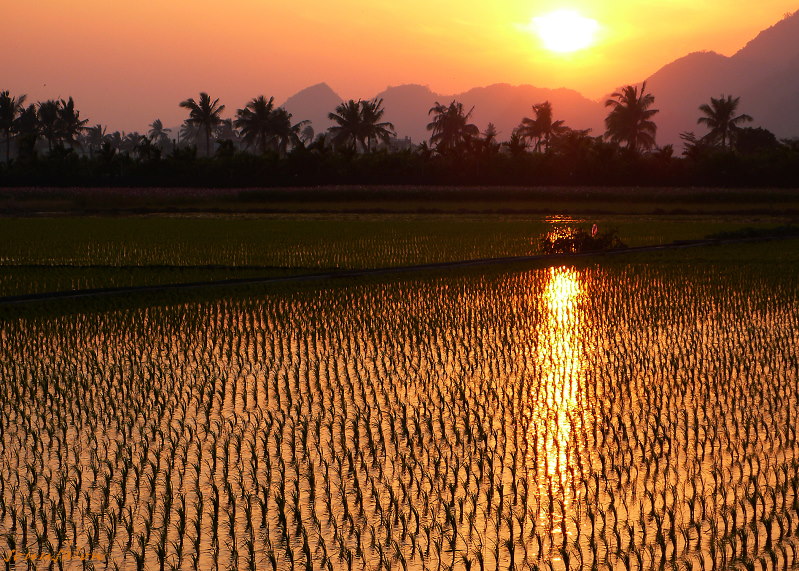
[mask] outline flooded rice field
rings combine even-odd
[[[8,568],[216,569],[796,569],[799,544],[799,271],[794,267],[756,273],[746,266],[632,265],[565,267],[484,276],[465,272],[437,277],[329,284],[196,301],[9,316],[0,319],[0,548]]]

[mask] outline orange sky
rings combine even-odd
[[[147,131],[147,124],[160,117],[167,126],[179,124],[186,113],[177,104],[204,89],[227,105],[228,116],[257,94],[273,95],[280,102],[302,88],[324,81],[344,98],[370,97],[392,84],[421,83],[440,93],[449,94],[492,83],[530,84],[542,87],[571,87],[597,100],[621,84],[640,81],[665,64],[692,51],[713,50],[729,56],[760,32],[799,7],[794,0],[762,0],[756,4],[739,0],[606,0],[477,1],[465,0],[336,0],[311,0],[279,2],[272,0],[101,0],[37,0],[33,3],[9,2],[3,8],[5,50],[0,50],[0,88],[28,94],[30,100],[73,96],[82,116],[115,129]],[[544,50],[539,40],[526,29],[532,18],[560,8],[571,8],[601,23],[596,46],[571,55],[555,55]]]

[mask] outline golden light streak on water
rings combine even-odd
[[[543,322],[538,333],[536,363],[540,376],[540,384],[535,394],[529,395],[533,421],[530,426],[530,436],[537,444],[537,481],[541,503],[538,524],[551,527],[557,534],[563,529],[564,519],[575,499],[570,488],[574,436],[573,431],[580,428],[579,401],[580,385],[585,382],[585,360],[581,340],[585,326],[580,303],[585,294],[580,272],[575,267],[550,268],[541,299]]]

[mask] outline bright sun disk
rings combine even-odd
[[[599,27],[598,21],[584,17],[574,10],[562,9],[533,19],[531,28],[539,37],[548,50],[561,53],[569,53],[584,49],[593,44],[595,35]]]

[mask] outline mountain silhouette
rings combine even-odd
[[[694,131],[698,136],[706,133],[705,129],[697,123],[700,105],[723,94],[740,97],[739,112],[751,115],[754,120],[750,125],[766,127],[782,138],[799,136],[799,13],[794,13],[760,34],[730,58],[710,51],[690,54],[663,67],[647,79],[649,89],[656,97],[655,107],[661,110],[655,118],[658,125],[657,141],[661,145],[669,143],[680,144],[679,132]]]
[[[658,126],[657,141],[659,145],[672,144],[681,149],[680,132],[692,131],[701,136],[706,130],[697,123],[700,105],[723,94],[740,97],[739,112],[751,115],[754,119],[752,126],[761,126],[773,131],[779,138],[799,137],[799,11],[762,32],[734,55],[729,57],[710,51],[689,54],[664,66],[647,79],[647,90],[656,96],[655,107],[661,111],[654,118]],[[507,140],[522,118],[532,116],[531,106],[548,100],[553,105],[554,119],[563,119],[567,126],[577,129],[592,129],[591,135],[603,135],[607,110],[604,106],[605,97],[595,102],[570,89],[549,89],[526,85],[515,86],[499,83],[454,94],[436,93],[426,86],[411,84],[389,87],[375,96],[384,99],[385,120],[393,123],[399,137],[410,137],[415,144],[430,139],[426,126],[430,120],[428,112],[436,101],[445,104],[457,99],[468,110],[475,107],[471,120],[483,131],[491,121],[498,131],[500,140]],[[309,119],[318,134],[333,124],[326,117],[342,100],[327,84],[321,83],[302,90],[288,99],[283,105],[292,114],[295,121]]]
[[[417,143],[429,138],[430,133],[425,128],[431,119],[427,114],[436,101],[446,105],[453,100],[461,102],[466,110],[474,108],[471,121],[483,131],[491,121],[499,133],[499,138],[507,140],[523,117],[533,115],[531,108],[533,104],[550,101],[553,106],[555,118],[565,120],[568,126],[578,129],[591,129],[597,133],[601,133],[602,118],[599,104],[584,97],[575,91],[566,89],[548,89],[525,85],[494,84],[486,87],[474,88],[462,93],[447,95],[434,93],[429,88],[417,85],[406,85],[388,88],[376,96],[383,98],[386,111],[385,117],[395,125],[399,137],[407,136]]]
[[[282,105],[292,116],[293,123],[303,120],[308,120],[317,134],[322,133],[332,126],[333,122],[328,119],[328,114],[334,111],[336,107],[342,102],[342,98],[337,94],[325,83],[319,83],[300,91],[287,99]]]
[[[447,95],[435,93],[426,86],[407,84],[388,88],[374,97],[382,98],[385,111],[384,120],[392,122],[399,137],[410,137],[415,144],[429,139],[430,134],[425,127],[431,120],[428,113],[436,101],[447,104],[454,99],[462,102],[467,109],[474,107],[473,122],[483,131],[489,122],[493,122],[501,137],[507,139],[523,117],[532,115],[531,105],[548,100],[552,103],[556,118],[565,120],[567,125],[581,129],[592,128],[597,134],[601,134],[602,118],[600,105],[572,90],[539,88],[528,85],[515,86],[500,84],[476,88],[463,93]],[[289,98],[283,105],[292,114],[295,120],[309,119],[318,134],[333,124],[326,116],[343,100],[328,86],[322,83],[303,90]]]

